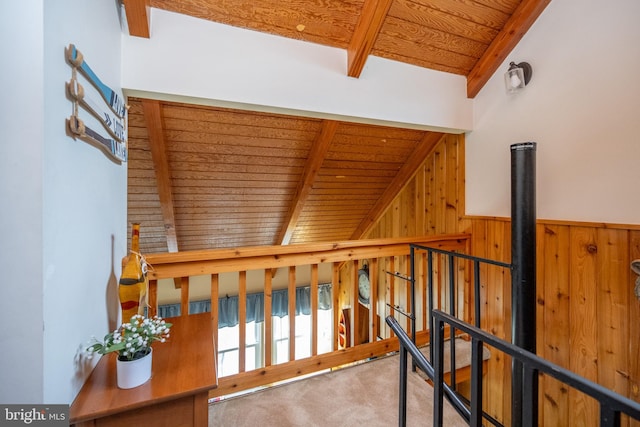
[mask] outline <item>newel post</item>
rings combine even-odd
[[[536,354],[536,179],[536,142],[525,142],[511,145],[511,203],[512,237],[511,243],[512,259],[512,343],[532,353]],[[514,361],[512,368],[512,426],[537,425],[538,401],[538,385],[537,376],[529,381],[524,381],[525,370],[520,362]],[[533,390],[524,390],[524,384],[532,384]],[[523,414],[534,419],[523,420]]]

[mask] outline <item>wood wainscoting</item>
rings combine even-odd
[[[640,225],[628,225],[549,220],[537,220],[537,346],[539,355],[636,401],[640,401],[640,303],[633,293],[636,276],[630,270],[631,260],[640,258]],[[382,238],[430,235],[444,233],[467,233],[472,235],[470,254],[510,263],[511,253],[511,226],[509,218],[465,217],[465,192],[464,135],[446,135],[381,217],[368,231],[367,238]],[[540,420],[543,425],[598,425],[598,409],[593,401],[549,379],[542,378],[540,384]],[[511,339],[511,279],[508,273],[483,270],[481,274],[482,292],[482,328],[506,340]],[[506,425],[510,424],[511,362],[497,353],[488,361],[484,406],[484,410]],[[623,425],[640,425],[632,422],[623,419]]]

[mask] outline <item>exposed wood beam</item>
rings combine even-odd
[[[347,49],[348,61],[348,76],[353,77],[359,77],[375,42],[389,10],[392,0],[365,0],[360,18],[356,27],[349,45]]]
[[[300,214],[311,191],[314,182],[334,137],[337,128],[338,122],[330,120],[325,120],[323,124],[321,131],[314,143],[309,153],[302,177],[299,183],[292,203],[285,222],[285,226],[278,237],[279,244],[284,245],[289,244],[298,221]]]
[[[550,2],[552,0],[523,0],[506,23],[504,27],[489,46],[483,55],[478,61],[467,77],[467,97],[474,98],[507,57],[507,56],[522,38]]]
[[[123,0],[130,35],[139,37],[150,38],[150,0]]]
[[[416,171],[425,160],[433,151],[444,134],[436,132],[427,132],[424,136],[388,187],[356,229],[350,239],[356,241],[366,234],[406,184],[414,175]]]
[[[159,100],[145,100],[142,100],[143,112],[147,128],[148,136],[157,183],[158,192],[166,235],[167,241],[167,247],[169,252],[178,252],[178,245],[175,224],[173,195],[170,178],[170,172],[166,150],[166,144],[164,136],[164,121]]]

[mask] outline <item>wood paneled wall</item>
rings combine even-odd
[[[578,374],[632,399],[640,402],[640,303],[633,293],[636,276],[630,270],[631,260],[640,258],[640,226],[577,222],[555,219],[537,221],[537,346],[539,355]],[[511,224],[509,218],[465,217],[464,200],[464,135],[447,135],[369,233],[368,237],[378,238],[465,232],[472,235],[472,255],[508,262],[511,257]],[[598,406],[593,400],[549,378],[540,377],[540,425],[597,425],[599,418]],[[481,271],[482,328],[506,340],[511,340],[511,278],[508,271],[492,269]],[[510,424],[511,360],[494,352],[488,366],[484,406],[485,411],[506,424]],[[623,419],[623,425],[640,425]]]

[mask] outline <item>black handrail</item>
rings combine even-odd
[[[615,427],[620,425],[621,412],[640,421],[640,404],[544,359],[515,345],[511,344],[439,310],[434,310],[432,314],[435,325],[435,348],[433,374],[434,372],[434,426],[443,426],[443,396],[448,394],[443,372],[444,338],[445,323],[468,334],[471,338],[472,358],[471,373],[472,377],[470,417],[466,420],[472,426],[482,426],[482,351],[484,346],[488,345],[507,354],[522,364],[524,373],[525,392],[534,393],[535,378],[541,372],[580,391],[598,401],[600,405],[600,426]],[[535,401],[526,397],[523,400],[523,427],[533,427],[534,414],[538,409],[530,404]]]
[[[474,317],[475,326],[480,327],[481,310],[480,297],[480,264],[492,265],[513,270],[513,265],[508,263],[478,257],[461,253],[438,249],[420,245],[411,244],[411,272],[412,276],[409,278],[414,286],[415,280],[415,255],[416,251],[423,251],[427,253],[427,276],[426,291],[429,296],[427,311],[427,316],[429,320],[429,329],[433,331],[433,323],[431,315],[433,308],[433,253],[447,256],[447,264],[449,271],[449,291],[450,295],[449,314],[454,316],[456,315],[455,292],[455,286],[456,280],[454,259],[461,259],[473,262],[473,275],[474,281],[473,285]],[[452,383],[455,388],[455,371],[454,367],[455,357],[455,347],[452,346],[450,355],[451,359],[452,373]],[[431,334],[429,342],[430,342],[430,360],[433,360],[433,339]],[[414,287],[412,285],[412,313],[415,313],[415,295],[413,292]],[[412,332],[415,331],[415,315],[412,321]],[[455,328],[451,327],[451,337],[455,336]],[[412,340],[415,344],[415,336],[412,334]]]
[[[399,427],[406,427],[406,411],[407,371],[408,352],[412,357],[412,362],[425,372],[430,379],[434,380],[434,369],[398,322],[393,316],[387,316],[385,320],[394,332],[399,340],[400,344],[400,370],[399,393]],[[465,420],[469,420],[471,415],[470,411],[459,397],[457,393],[447,384],[443,382],[441,387],[452,405]]]

